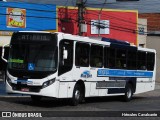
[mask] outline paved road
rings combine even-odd
[[[10,96],[4,97],[0,97],[0,111],[4,111],[3,110],[7,111],[11,110],[16,111],[24,111],[22,110],[31,111],[145,111],[143,110],[150,111],[160,111],[160,89],[157,89],[157,90],[143,94],[141,94],[134,96],[133,100],[129,102],[124,102],[119,98],[121,97],[115,97],[95,98],[90,98],[86,99],[86,103],[80,105],[75,107],[69,105],[68,100],[60,100],[49,98],[45,98],[39,103],[33,103],[30,98],[29,96],[14,96],[8,97]]]
[[[144,94],[135,95],[132,101],[130,102],[121,102],[123,101],[119,98],[121,97],[115,97],[95,98],[90,98],[86,99],[86,103],[82,104],[79,105],[74,107],[69,105],[68,100],[60,100],[49,98],[45,98],[39,103],[33,103],[30,98],[29,96],[13,96],[1,95],[0,98],[0,111],[22,111],[20,112],[26,111],[30,111],[34,112],[39,111],[61,111],[59,112],[63,114],[67,111],[110,111],[108,112],[113,111],[160,111],[160,86],[158,83],[155,90],[151,92],[143,93]],[[76,113],[72,113],[72,112],[68,114],[70,114],[74,116],[76,116]],[[94,114],[99,114],[97,113],[93,113],[93,116],[99,116]]]
[[[82,104],[79,105],[74,107],[69,105],[68,100],[60,100],[49,98],[45,98],[39,103],[33,103],[30,98],[29,96],[9,96],[5,94],[1,95],[0,98],[0,111],[21,111],[19,112],[28,111],[36,112],[39,111],[48,111],[46,112],[53,111],[59,111],[60,114],[64,114],[67,111],[92,111],[93,113],[93,116],[98,116],[96,112],[93,112],[94,111],[142,111],[160,111],[160,84],[157,83],[156,85],[156,89],[153,91],[137,95],[135,95],[132,101],[127,103],[122,101],[120,98],[121,97],[115,97],[95,98],[90,98],[86,99],[86,103]],[[152,120],[153,119],[157,119],[159,118],[138,117],[138,119]],[[94,117],[87,117],[89,118],[84,117],[83,120],[93,119],[97,119]],[[136,119],[132,117],[130,117],[122,118],[122,117],[119,119]],[[75,119],[75,118],[63,117],[59,119]],[[76,113],[72,112],[71,113],[67,113],[71,115],[76,116]],[[117,119],[119,118],[117,118],[109,117],[110,120]],[[80,117],[76,117],[76,118],[77,119],[81,119]],[[104,119],[102,116],[101,118],[97,118],[100,119]],[[56,119],[56,118],[57,117],[53,118]],[[40,118],[37,119],[40,120]],[[1,88],[0,91],[2,90]],[[48,119],[50,118],[45,118]]]

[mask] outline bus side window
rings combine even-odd
[[[134,51],[130,50],[129,52],[128,50],[127,63],[127,68],[131,70],[136,70],[137,69],[136,65],[137,66],[136,62],[137,56],[137,51]]]
[[[146,70],[146,52],[140,51],[138,51],[137,54],[137,69],[140,70]]]
[[[108,58],[108,68],[115,68],[115,61],[116,55],[115,57],[116,53],[116,49],[114,48],[107,48],[108,52],[108,56],[107,54]]]
[[[90,63],[91,67],[103,67],[103,46],[93,45],[91,45],[90,59]]]
[[[108,61],[109,63],[108,56],[109,56],[108,53],[109,53],[108,50],[109,52],[108,47],[104,47],[104,67],[107,68],[108,66]]]
[[[154,66],[155,58],[155,53],[148,52],[147,55],[147,70],[154,70]]]
[[[63,40],[60,42],[59,49],[59,68],[58,75],[60,75],[67,72],[71,70],[73,65],[73,41],[69,40]],[[67,52],[66,58],[64,58],[64,53]]]
[[[89,55],[90,45],[86,43],[81,43],[77,42],[76,44],[75,59],[75,65],[77,66],[84,67],[88,67],[89,65]]]
[[[122,49],[117,49],[116,60],[116,68],[123,69],[125,69],[127,67],[126,62],[126,52],[127,54],[126,50]]]

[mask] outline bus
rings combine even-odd
[[[123,96],[124,101],[130,101],[135,93],[136,94],[154,90],[155,86],[156,60],[156,51],[152,49],[138,47],[131,45],[127,42],[124,42],[112,39],[104,38],[100,38],[96,39],[89,37],[85,37],[58,32],[52,33],[48,32],[28,31],[23,32],[17,32],[13,33],[10,43],[9,54],[6,76],[6,89],[7,93],[12,93],[25,94],[30,95],[33,101],[39,101],[42,97],[65,98],[69,98],[71,105],[77,105],[83,102],[86,97],[119,96]]]

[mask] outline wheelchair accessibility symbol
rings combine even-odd
[[[28,63],[28,70],[34,70],[35,69],[35,65],[32,63]]]

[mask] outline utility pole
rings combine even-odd
[[[102,7],[101,8],[100,12],[99,10],[98,21],[98,35],[100,38],[100,32],[101,26],[100,19],[101,21],[101,16],[102,8],[103,10],[105,3],[106,5],[107,0],[105,0],[105,1]]]
[[[81,30],[83,19],[84,19],[83,16],[84,3],[83,0],[76,0],[76,4],[78,7],[78,23],[79,31],[79,35],[82,36],[82,34],[83,34]]]

